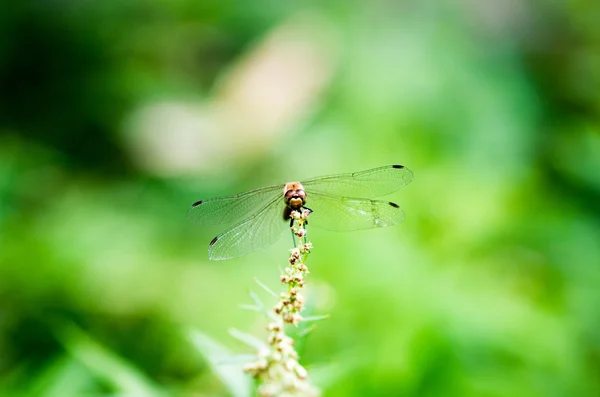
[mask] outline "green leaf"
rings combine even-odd
[[[303,337],[307,335],[311,332],[315,330],[317,328],[315,324],[301,330],[296,333],[297,337]]]
[[[260,312],[264,313],[266,316],[272,319],[273,319],[277,318],[271,310],[267,310],[265,306],[256,293],[255,293],[251,290],[249,290],[249,294],[255,304],[254,306],[250,305],[240,305],[241,308],[248,310]]]
[[[196,348],[203,356],[211,367],[213,371],[220,379],[233,397],[250,397],[252,394],[252,384],[250,378],[244,374],[240,365],[230,364],[226,364],[227,360],[235,357],[228,349],[218,342],[201,332],[191,329],[188,333],[188,338]]]
[[[129,396],[151,397],[152,396],[164,396],[163,391],[134,366],[125,360],[103,346],[77,327],[73,325],[62,327],[57,333],[58,338],[66,349],[74,359],[82,363],[96,376],[111,384],[121,394]]]
[[[330,315],[328,313],[327,315],[313,316],[304,317],[302,318],[302,322],[308,322],[319,321],[327,319],[329,319]]]
[[[257,350],[261,350],[268,349],[268,345],[263,341],[250,334],[240,331],[232,327],[229,331],[230,335],[235,338],[249,346],[254,348]]]
[[[254,354],[237,354],[223,359],[218,362],[219,365],[234,364],[245,364],[256,360],[257,356]]]
[[[95,381],[91,372],[80,362],[67,355],[62,355],[47,366],[42,373],[31,382],[30,395],[42,395],[45,397],[57,397],[81,395],[84,390],[89,390]]]
[[[276,298],[278,298],[277,294],[274,292],[259,280],[257,279],[259,278],[254,278],[255,282],[271,295]]]
[[[265,306],[256,293],[255,293],[251,290],[250,289],[249,294],[250,296],[255,303],[255,305],[261,309],[262,310],[264,310]]]

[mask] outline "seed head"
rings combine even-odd
[[[273,322],[271,323],[269,323],[266,328],[267,328],[268,331],[275,332],[279,332],[281,329],[281,327],[279,323]]]
[[[307,375],[308,375],[306,369],[299,364],[296,364],[295,368],[294,366],[294,369],[297,375],[300,379],[306,379]]]
[[[268,333],[268,346],[260,351],[257,361],[248,365],[243,369],[257,380],[259,386],[256,394],[263,397],[297,397],[301,396],[314,397],[319,396],[319,391],[307,382],[307,370],[298,363],[298,354],[294,348],[295,340],[285,334],[285,323],[292,324],[296,326],[303,320],[301,313],[304,308],[305,299],[301,292],[304,285],[304,276],[308,273],[308,269],[304,263],[312,247],[312,243],[301,243],[307,234],[306,221],[312,211],[305,209],[301,211],[292,210],[290,216],[293,220],[292,231],[298,238],[296,247],[290,250],[289,263],[280,276],[280,281],[287,286],[286,291],[280,294],[273,310],[277,318],[266,326]]]

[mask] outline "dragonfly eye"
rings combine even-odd
[[[294,189],[286,191],[284,198],[287,204],[294,206],[294,205],[299,206],[303,205],[306,197],[306,194],[304,190],[301,189],[293,190]]]
[[[295,195],[296,191],[294,190],[289,190],[285,192],[284,197],[286,201],[288,201]]]

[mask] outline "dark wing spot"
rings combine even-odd
[[[213,246],[216,242],[218,239],[218,235],[216,238],[215,236],[211,242],[210,242],[209,246]]]
[[[389,205],[395,208],[399,208],[399,205],[396,204],[392,202],[389,202]]]
[[[392,165],[392,168],[401,169],[405,167],[402,165]]]
[[[195,207],[201,204],[202,204],[203,201],[201,200],[199,201],[198,201],[192,204],[192,207]]]

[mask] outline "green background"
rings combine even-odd
[[[268,307],[275,301],[254,282],[254,277],[278,291],[279,266],[286,266],[288,236],[269,249],[222,263],[207,260],[207,244],[223,228],[192,225],[185,218],[186,209],[196,200],[293,180],[401,163],[414,171],[415,181],[389,199],[402,205],[407,221],[396,227],[340,234],[311,228],[308,235],[315,247],[308,261],[307,296],[310,315],[331,315],[298,345],[302,362],[326,396],[600,396],[600,40],[599,7],[595,2],[493,1],[426,2],[250,2],[173,0],[23,1],[0,5],[0,393],[7,396],[223,396],[230,391],[210,367],[207,352],[188,341],[187,329],[196,329],[236,353],[252,353],[252,349],[227,334],[232,327],[265,339],[265,317],[239,308],[252,289]]]

